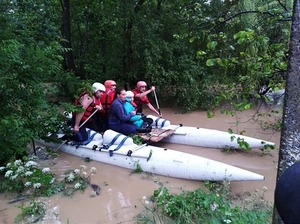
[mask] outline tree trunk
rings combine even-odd
[[[281,137],[279,155],[277,175],[277,181],[280,177],[284,171],[300,159],[300,110],[299,104],[300,94],[300,26],[300,0],[294,0],[291,34],[289,49],[289,60],[285,93],[283,112],[283,125],[281,133]],[[275,224],[283,223],[278,214],[274,205],[273,222]]]
[[[133,18],[133,17],[130,13],[127,22],[125,18],[124,31],[124,48],[123,67],[124,80],[126,80],[128,81],[129,74],[133,66],[133,61],[132,54],[133,56],[132,38]],[[134,13],[137,14],[146,0],[139,0],[136,4],[133,10]],[[127,4],[129,3],[124,3]]]
[[[62,44],[63,46],[64,47],[70,49],[72,48],[71,35],[71,29],[70,10],[70,0],[61,0],[62,12],[62,35],[65,40]],[[64,59],[64,69],[70,71],[74,71],[75,73],[75,65],[72,51],[68,50],[65,54]]]

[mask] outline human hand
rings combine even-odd
[[[98,109],[98,111],[103,109],[102,105],[96,105],[95,107],[97,111]]]
[[[151,86],[150,90],[153,92],[154,90],[155,92],[155,86]]]
[[[74,131],[75,133],[79,132],[79,126],[77,125],[74,126]]]
[[[131,114],[136,115],[136,111],[134,109],[131,113]]]

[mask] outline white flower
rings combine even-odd
[[[37,189],[41,187],[41,183],[36,183],[32,185],[34,186],[33,187],[36,189]]]
[[[20,168],[19,166],[17,170],[16,173],[23,173],[24,169],[24,167],[20,166]]]
[[[232,220],[227,219],[223,220],[224,222],[224,223],[228,224],[232,222],[230,221]]]
[[[50,182],[50,184],[54,183],[55,179],[55,177],[53,177]]]
[[[3,166],[2,166],[0,167],[0,171],[2,171],[6,168]]]
[[[26,187],[27,187],[31,186],[31,182],[27,182],[23,185]]]
[[[17,179],[18,175],[19,174],[16,174],[12,176],[11,175],[10,179],[13,180]]]
[[[37,163],[33,161],[28,161],[25,165],[25,167],[37,166]]]
[[[5,166],[8,168],[11,167],[11,163],[9,163]]]
[[[87,172],[83,172],[82,174],[85,178],[87,176]]]
[[[86,166],[84,165],[80,165],[80,169],[82,170],[86,170]]]
[[[96,173],[97,170],[96,167],[91,167],[90,170],[91,173]]]
[[[218,204],[215,203],[210,206],[212,211],[214,211],[218,208]]]
[[[79,169],[75,169],[74,172],[75,174],[79,174],[80,172],[80,170]]]
[[[73,173],[70,173],[68,177],[67,176],[67,181],[70,182],[72,182],[73,181],[75,177]]]
[[[12,170],[8,170],[5,174],[5,177],[8,177],[12,175],[13,173],[13,171]]]
[[[81,186],[81,184],[77,182],[74,187],[76,188],[74,189],[79,189]]]
[[[15,160],[14,164],[17,165],[15,166],[21,165],[22,161],[20,160]]]
[[[43,168],[42,171],[44,173],[49,173],[50,172],[50,168]]]
[[[27,171],[25,174],[25,176],[30,176],[34,173],[31,171]]]

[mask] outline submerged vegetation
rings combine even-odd
[[[175,223],[185,223],[189,224],[196,223],[219,224],[240,223],[242,224],[247,223],[270,223],[271,219],[272,206],[263,200],[263,196],[259,195],[252,195],[251,201],[247,201],[247,203],[235,202],[233,198],[230,197],[229,184],[225,182],[220,184],[210,182],[206,182],[207,189],[205,190],[198,189],[194,191],[185,191],[179,194],[171,194],[167,188],[163,187],[155,191],[154,192],[149,201],[144,201],[145,210],[137,216],[137,223],[141,224],[160,223],[168,224]]]
[[[89,171],[85,165],[81,165],[79,169],[69,170],[63,174],[64,178],[61,180],[57,180],[56,174],[47,167],[42,167],[38,162],[37,158],[30,158],[32,159],[16,160],[7,164],[6,166],[0,167],[0,173],[4,173],[4,178],[1,182],[0,187],[0,192],[9,192],[17,197],[14,201],[28,199],[28,201],[17,206],[22,212],[17,216],[15,221],[18,222],[25,219],[30,219],[33,224],[35,219],[41,219],[45,213],[45,209],[43,203],[38,199],[41,197],[49,197],[62,192],[66,196],[72,196],[77,191],[84,191],[90,183],[90,177],[98,170],[94,167],[91,167]]]

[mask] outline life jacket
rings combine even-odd
[[[94,103],[92,98],[89,96],[87,91],[84,91],[84,92],[80,94],[79,98],[76,98],[74,102],[75,105],[77,106],[81,105],[81,107],[85,110],[84,113],[83,117],[81,118],[81,122],[84,122],[92,113],[95,109],[96,104]],[[88,122],[91,122],[92,120],[92,118],[90,118]],[[74,118],[76,115],[76,113],[73,113]]]
[[[101,99],[94,96],[93,97],[95,105],[101,105]]]
[[[102,96],[100,99],[101,105],[102,103],[103,110],[101,112],[102,115],[107,116],[108,116],[111,105],[114,100],[115,96],[115,91],[111,91],[109,88]]]
[[[81,122],[83,122],[92,114],[95,109],[95,105],[96,106],[94,102],[92,102],[86,109],[83,116],[81,120]],[[88,122],[92,121],[92,118],[90,118]]]
[[[140,98],[134,97],[134,101],[132,103],[136,104],[135,105],[136,111],[139,113],[143,112],[142,111],[143,106],[144,102],[144,99]],[[135,95],[139,93],[136,89],[133,89],[132,91],[134,94]]]

